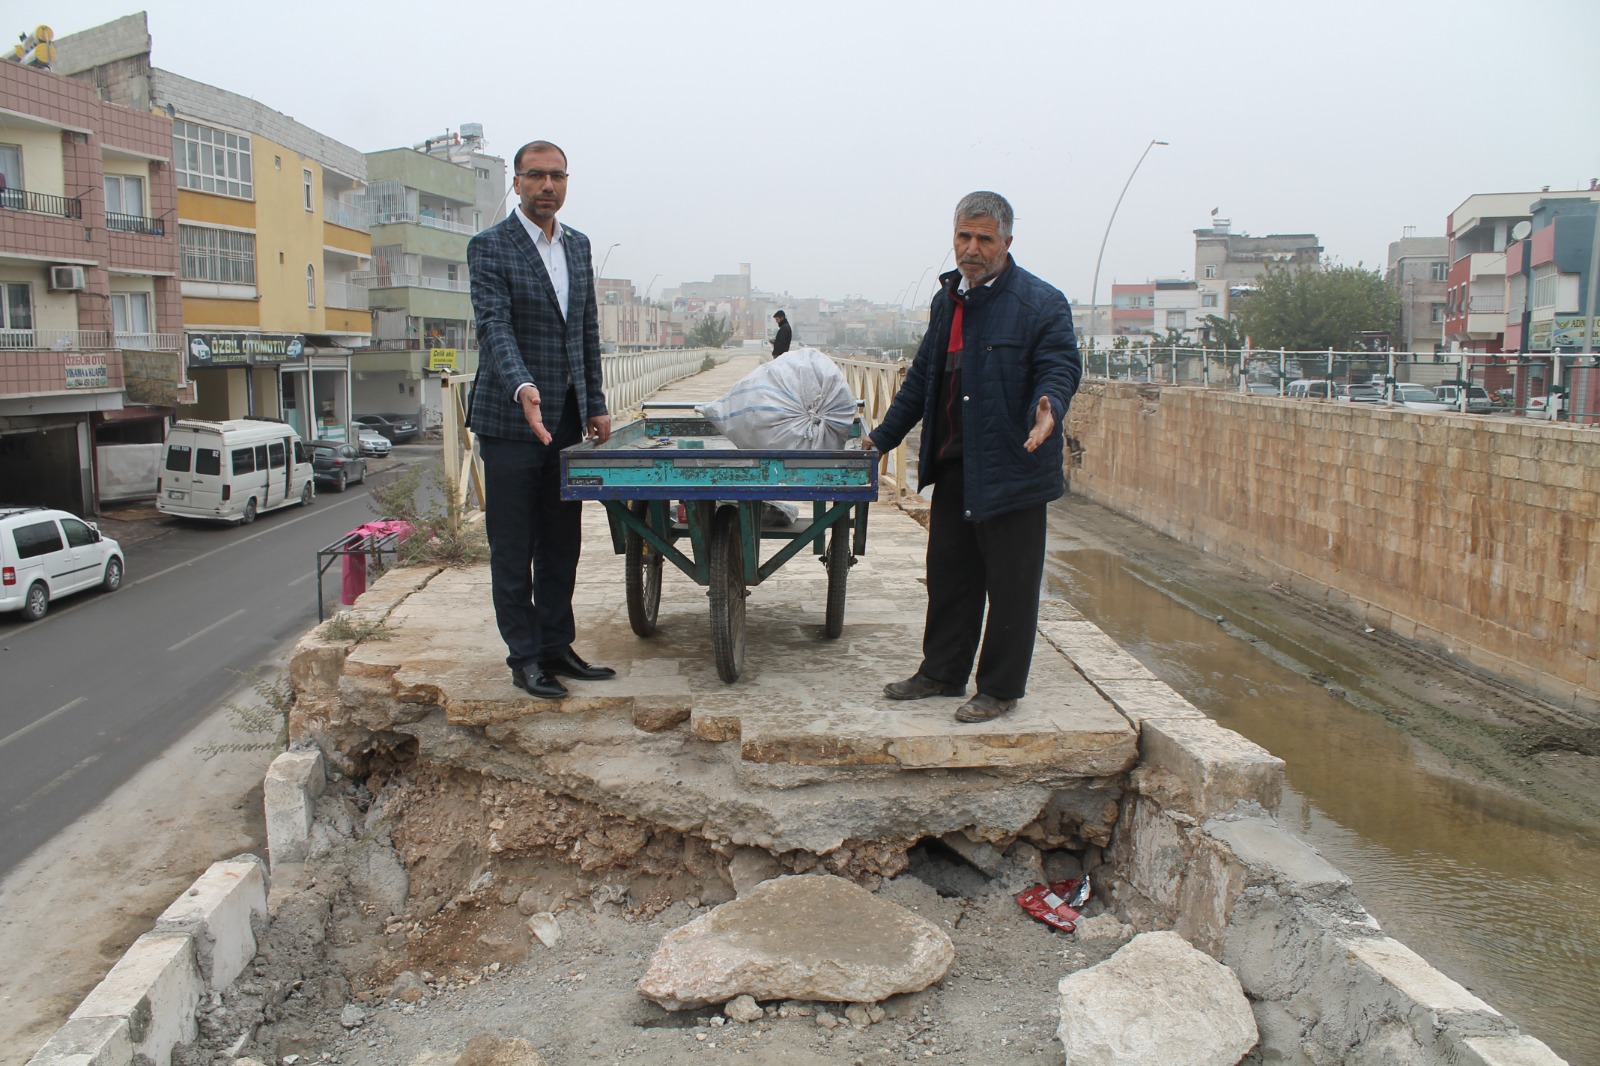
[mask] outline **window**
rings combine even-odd
[[[1186,313],[1181,310],[1169,310],[1166,314],[1166,328],[1171,329],[1183,330],[1186,326]]]
[[[25,188],[22,170],[22,157],[20,145],[0,144],[0,187],[0,206],[13,209],[21,209]]]
[[[28,559],[63,550],[63,543],[55,521],[48,520],[14,527],[13,535],[19,559]]]
[[[148,293],[111,293],[114,331],[119,334],[151,334],[149,309],[150,297]]]
[[[1446,311],[1445,305],[1441,303],[1434,303],[1430,305],[1430,319],[1432,323],[1438,324],[1445,321]]]
[[[255,469],[260,470],[268,470],[267,450],[267,445],[258,445],[254,448],[255,462]]]
[[[104,179],[106,199],[106,210],[108,214],[119,214],[133,216],[144,216],[144,179],[138,176],[106,174]],[[108,223],[108,229],[122,228],[114,223]]]
[[[1206,292],[1202,294],[1202,307],[1210,307],[1214,308],[1219,306],[1219,294],[1215,292]]]
[[[1437,282],[1442,282],[1447,281],[1448,275],[1448,262],[1444,260],[1437,260],[1430,263],[1431,273],[1431,280]]]
[[[472,229],[475,234],[482,231],[482,216],[481,211],[474,210],[472,214]]]
[[[306,285],[307,303],[308,307],[313,308],[317,307],[316,292],[316,282],[314,265],[308,264],[306,268]]]
[[[221,453],[220,449],[203,448],[196,451],[194,473],[201,475],[218,476],[221,471]]]
[[[255,238],[253,234],[180,223],[181,277],[185,280],[194,280],[253,285],[255,281]]]
[[[313,178],[312,172],[307,168],[302,171],[303,179],[303,184],[304,206],[305,210],[309,212],[314,210],[314,205],[313,186],[312,182]]]
[[[169,445],[165,467],[169,471],[186,473],[190,471],[192,458],[192,449],[187,445]]]
[[[1534,269],[1532,308],[1553,308],[1557,305],[1560,274],[1556,265],[1550,262]]]
[[[1213,264],[1209,264],[1204,267],[1204,277],[1207,279],[1215,279],[1217,276],[1216,266]]]
[[[486,181],[490,179],[490,174],[488,168],[475,167],[474,170],[475,175],[481,180]]]
[[[253,200],[253,173],[250,135],[232,133],[177,119],[174,123],[174,168],[177,187]]]
[[[84,547],[95,543],[95,536],[93,531],[82,521],[72,518],[61,518],[61,525],[69,545],[75,547]]]
[[[7,282],[0,286],[0,328],[16,330],[29,330],[33,329],[31,301],[31,287],[25,283]]]
[[[285,465],[286,447],[282,441],[269,444],[268,449],[268,458],[271,469],[282,469]]]
[[[248,448],[234,449],[231,454],[232,474],[237,475],[252,473],[255,469],[254,456],[254,449]]]

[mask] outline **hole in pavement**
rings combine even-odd
[[[908,863],[907,873],[933,888],[942,898],[970,898],[982,895],[989,888],[989,878],[950,847],[936,838],[928,837],[918,841],[907,853]]]

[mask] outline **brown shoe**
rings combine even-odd
[[[979,693],[958,708],[955,715],[957,721],[965,723],[974,723],[990,721],[997,718],[1013,709],[1017,703],[1016,699],[1001,700],[983,693]]]
[[[927,677],[919,672],[904,680],[890,683],[884,687],[884,695],[891,699],[900,700],[914,700],[937,696],[960,696],[965,694],[965,685],[938,681]]]

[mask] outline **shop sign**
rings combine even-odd
[[[1553,320],[1535,323],[1530,328],[1530,348],[1537,350],[1551,350],[1557,347],[1581,347],[1584,342],[1585,326],[1590,320],[1582,316],[1564,316]],[[1595,318],[1594,336],[1600,340],[1600,318]]]
[[[69,353],[65,355],[64,370],[65,388],[70,389],[103,388],[109,387],[107,363],[105,355],[97,353]]]
[[[454,348],[436,348],[430,348],[428,367],[429,371],[437,371],[453,373],[458,372],[458,350]]]
[[[191,369],[259,365],[273,365],[303,360],[305,348],[303,336],[265,333],[187,333],[188,365]]]

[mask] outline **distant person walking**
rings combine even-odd
[[[792,330],[784,311],[780,309],[773,316],[778,325],[776,334],[774,338],[772,356],[775,358],[784,354],[791,349]]]
[[[591,247],[587,236],[556,221],[568,187],[566,154],[551,142],[533,141],[516,151],[513,186],[521,201],[506,219],[473,237],[468,248],[472,303],[479,337],[480,358],[467,423],[475,431],[485,470],[485,527],[489,545],[492,598],[514,684],[534,696],[553,700],[568,694],[559,677],[601,681],[616,671],[587,663],[573,651],[575,624],[572,602],[581,547],[581,502],[560,500],[559,450],[587,437],[603,442],[609,438],[611,421],[602,389],[601,355]]]
[[[929,325],[906,377],[883,418],[863,443],[882,452],[896,447],[919,421],[923,426],[918,464],[919,488],[933,483],[926,565],[928,596],[921,665],[912,677],[886,685],[885,696],[899,700],[962,695],[976,655],[976,694],[955,711],[958,722],[985,722],[1010,711],[1025,693],[1035,639],[1046,536],[1046,505],[1064,494],[1062,425],[1082,372],[1069,303],[1060,291],[1018,266],[1009,253],[1014,215],[1008,201],[994,192],[973,192],[959,201],[954,214],[954,247],[957,269],[942,275],[930,309]]]

